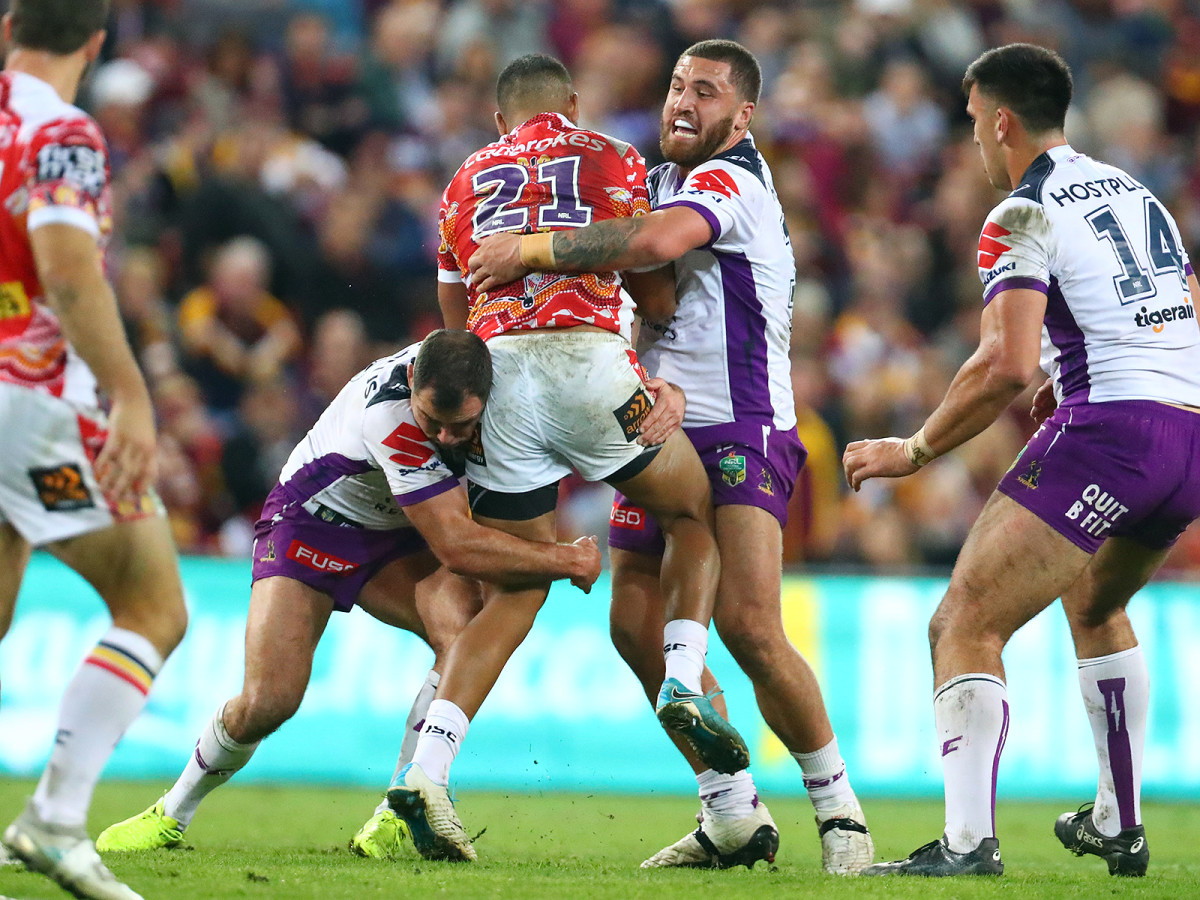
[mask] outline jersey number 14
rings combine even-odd
[[[1172,230],[1166,212],[1154,198],[1145,197],[1146,246],[1151,269],[1147,269],[1143,261],[1135,252],[1120,221],[1110,206],[1104,206],[1088,214],[1086,220],[1098,238],[1111,244],[1123,271],[1112,279],[1122,305],[1146,300],[1157,293],[1157,287],[1151,274],[1162,275],[1174,271],[1186,289],[1186,276],[1184,272],[1183,254]]]

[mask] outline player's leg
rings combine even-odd
[[[700,826],[641,863],[643,868],[752,866],[759,860],[773,861],[778,847],[778,832],[764,804],[760,802],[749,768],[729,775],[716,772],[703,763],[679,733],[667,732],[696,775],[701,806]],[[637,552],[610,546],[612,601],[610,612],[610,629],[615,647],[638,678],[652,706],[656,701],[665,671],[661,647],[663,628],[663,609],[660,590],[660,558],[657,554]],[[702,675],[702,689],[711,694],[719,688],[707,666]],[[723,698],[714,695],[713,705],[722,716],[727,715]]]
[[[32,549],[10,523],[0,523],[0,640],[4,637],[11,626],[17,597],[24,572]],[[8,853],[0,842],[0,867],[20,864],[20,860]],[[0,703],[2,703],[2,686],[0,686]]]
[[[142,813],[107,828],[96,841],[101,850],[149,850],[178,845],[204,797],[225,783],[247,764],[261,741],[291,717],[299,706],[310,678],[313,655],[335,604],[332,597],[286,575],[261,578],[253,583],[246,629],[244,682],[241,692],[221,706],[203,729],[183,773],[160,800]]]
[[[1076,580],[1090,560],[1090,554],[999,490],[988,501],[969,534],[955,566],[947,592],[929,624],[935,680],[934,713],[945,781],[946,823],[943,839],[924,846],[905,860],[868,867],[863,874],[946,875],[1003,873],[994,821],[996,775],[1009,724],[1009,708],[1000,653],[1013,633],[1057,598]]]
[[[663,633],[665,676],[657,702],[658,715],[664,726],[682,734],[706,766],[729,775],[747,768],[750,756],[744,740],[704,694],[701,681],[707,651],[708,629],[721,568],[714,534],[709,480],[692,443],[679,431],[668,438],[657,454],[635,474],[626,478],[619,471],[609,480],[628,500],[654,517],[662,531],[665,544],[661,563],[660,580],[665,623]]]
[[[433,666],[418,690],[406,719],[401,746],[391,780],[395,781],[401,771],[412,759],[419,734],[439,682],[445,655],[453,641],[482,603],[478,583],[457,576],[442,567],[431,551],[426,551],[393,561],[368,582],[359,596],[358,605],[380,621],[416,634],[429,644],[435,655]],[[349,841],[350,850],[357,855],[372,858],[396,858],[401,852],[408,830],[387,804],[386,793],[367,821]]]
[[[716,532],[722,552],[722,568],[714,622],[723,642],[752,683],[763,718],[801,767],[804,784],[813,805],[822,843],[824,868],[834,874],[852,874],[872,862],[874,850],[863,812],[850,783],[814,672],[785,634],[781,604],[782,568],[782,531],[778,518],[764,508],[739,504],[716,507]]]
[[[1116,537],[1107,539],[1073,585],[1063,594],[1062,601],[1075,645],[1080,688],[1093,733],[1100,775],[1094,805],[1061,815],[1055,825],[1055,832],[1064,846],[1080,855],[1088,852],[1105,858],[1111,874],[1144,875],[1150,859],[1140,809],[1141,770],[1149,695],[1149,680],[1146,662],[1126,612],[1127,603],[1159,567],[1169,551],[1150,547],[1128,538]]]

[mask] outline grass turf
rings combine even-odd
[[[1150,875],[1144,879],[1113,879],[1098,857],[1073,858],[1054,839],[1050,825],[1069,803],[1001,803],[997,822],[1007,871],[1001,879],[840,879],[821,873],[819,845],[806,798],[775,798],[769,805],[781,832],[781,852],[776,864],[721,872],[688,870],[641,871],[637,863],[692,828],[697,801],[688,797],[561,794],[513,794],[460,792],[459,811],[469,831],[487,830],[476,842],[481,861],[476,865],[429,863],[412,855],[396,863],[353,858],[345,849],[349,837],[370,814],[375,798],[363,789],[229,786],[210,796],[187,834],[186,849],[143,854],[111,854],[106,860],[116,874],[149,899],[318,898],[426,897],[585,898],[702,898],[710,892],[721,897],[884,897],[959,900],[980,897],[1025,898],[1092,898],[1109,895],[1137,898],[1186,898],[1200,896],[1200,816],[1193,805],[1146,804],[1144,811],[1152,853]],[[943,823],[940,802],[875,800],[865,805],[880,859],[899,858],[939,834]],[[91,833],[143,809],[157,798],[161,785],[106,783],[99,788],[91,812]],[[0,896],[25,900],[68,896],[42,876],[0,868]],[[33,787],[29,782],[0,779],[0,815],[6,825]]]

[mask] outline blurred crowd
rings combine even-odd
[[[109,263],[131,340],[150,381],[161,426],[161,490],[183,551],[247,554],[253,521],[288,452],[343,383],[367,361],[418,339],[439,323],[434,272],[437,206],[443,186],[467,154],[494,138],[494,78],[502,65],[524,52],[549,52],[569,65],[580,94],[581,124],[631,140],[654,165],[661,105],[673,59],[694,40],[725,36],[746,44],[764,65],[765,85],[752,129],[773,170],[797,256],[792,370],[803,440],[811,452],[785,537],[787,562],[892,572],[952,564],[971,522],[1031,431],[1027,395],[984,435],[908,480],[869,483],[855,496],[842,485],[839,456],[848,439],[914,432],[976,344],[982,299],[975,261],[979,228],[1000,195],[985,182],[958,86],[965,66],[987,47],[1022,39],[1054,46],[1073,66],[1077,95],[1067,133],[1074,146],[1126,169],[1168,203],[1191,250],[1200,252],[1200,4],[1177,0],[282,0],[115,0],[108,44],[81,102],[98,119],[110,142],[118,219]],[[606,521],[610,493],[566,484],[564,530],[598,532]],[[1200,537],[1192,530],[1173,555],[1167,574],[1200,573]]]

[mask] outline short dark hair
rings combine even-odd
[[[1073,90],[1070,68],[1058,54],[1047,48],[1027,43],[1013,43],[986,51],[967,67],[962,84],[963,94],[969,96],[972,87],[977,87],[980,93],[1013,111],[1031,133],[1039,133],[1063,129]]]
[[[414,363],[412,391],[416,392],[433,388],[433,406],[442,412],[457,409],[471,395],[486,403],[492,384],[492,366],[489,352],[483,341],[472,332],[454,329],[440,329],[432,332],[423,340]]]
[[[554,57],[542,54],[527,54],[512,61],[502,70],[497,80],[497,103],[501,113],[507,120],[512,112],[531,112],[536,106],[557,107],[564,104],[569,100],[572,90],[572,79],[565,65]],[[521,123],[509,123],[514,126]]]
[[[718,62],[729,63],[731,70],[731,80],[740,98],[758,104],[762,83],[762,73],[761,68],[755,56],[743,46],[733,40],[711,39],[695,43],[682,53],[679,57],[692,56]]]
[[[97,32],[104,29],[109,15],[109,0],[12,0],[11,8],[13,44],[24,48],[46,51],[60,55],[68,55],[77,51]]]

